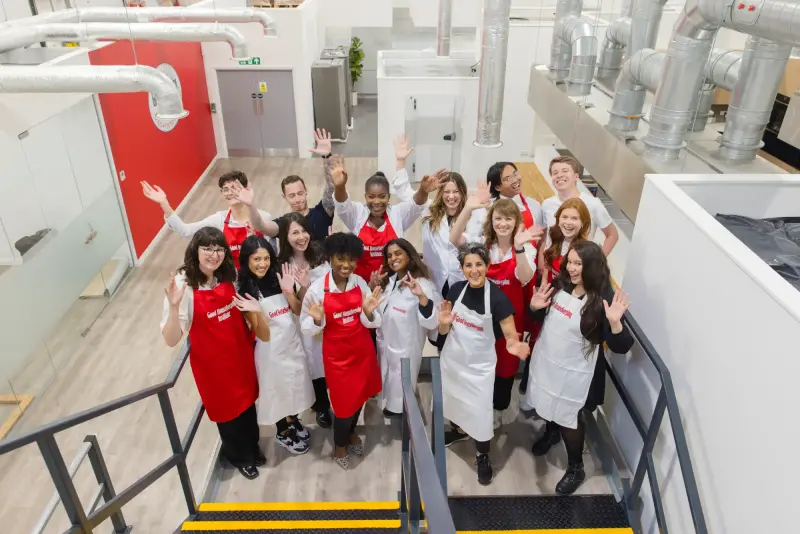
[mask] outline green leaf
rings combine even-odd
[[[351,40],[351,46],[349,54],[350,71],[353,84],[354,84],[361,78],[363,69],[363,59],[365,58],[365,54],[362,48],[362,42],[359,38],[354,36]]]

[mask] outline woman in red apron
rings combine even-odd
[[[346,233],[334,233],[325,240],[325,250],[330,260],[331,270],[311,285],[306,293],[301,312],[301,327],[304,333],[315,335],[322,334],[322,350],[323,364],[334,415],[334,460],[345,470],[349,465],[349,452],[361,457],[364,451],[361,438],[354,432],[365,401],[381,391],[381,379],[377,356],[369,330],[379,327],[381,323],[378,309],[381,287],[371,291],[364,280],[354,272],[364,247],[357,235]]]
[[[523,218],[516,204],[510,200],[503,199],[495,202],[489,210],[485,230],[485,244],[490,253],[490,264],[487,271],[487,278],[496,284],[511,302],[514,310],[514,322],[516,330],[521,337],[524,332],[524,319],[526,315],[526,302],[523,296],[523,290],[533,280],[535,267],[535,255],[526,253],[525,247],[532,239],[531,233],[523,227]],[[498,340],[495,346],[497,356],[493,400],[495,430],[501,426],[502,414],[509,406],[515,377],[519,368],[520,362],[518,357],[508,352],[505,340]]]
[[[367,180],[365,186],[365,204],[357,203],[350,200],[346,188],[348,176],[342,168],[336,168],[332,173],[336,211],[348,230],[359,237],[363,244],[363,253],[357,260],[355,273],[368,282],[372,273],[379,270],[383,262],[383,250],[387,243],[393,239],[403,237],[405,233],[421,215],[425,208],[429,193],[439,188],[443,183],[436,175],[424,177],[411,202],[401,202],[390,206],[390,183],[382,172],[378,172]],[[405,169],[401,169],[397,173],[406,173]]]
[[[172,278],[167,289],[161,326],[163,338],[170,347],[175,347],[186,333],[190,344],[190,363],[199,394],[209,418],[217,424],[222,441],[222,453],[249,480],[258,476],[257,466],[266,464],[266,459],[259,447],[259,434],[255,403],[258,396],[258,385],[255,365],[253,331],[262,341],[270,341],[268,322],[257,301],[250,296],[240,297],[234,287],[236,274],[230,248],[222,232],[216,228],[208,227],[196,231],[185,253],[184,264]],[[243,314],[248,313],[250,328]]]
[[[575,198],[566,201],[558,209],[555,216],[556,225],[552,226],[548,231],[547,241],[542,241],[547,245],[541,247],[539,251],[538,263],[542,275],[540,284],[550,283],[559,275],[564,255],[572,242],[587,240],[591,227],[591,218],[588,209],[582,200]],[[532,325],[529,343],[532,351],[541,329],[541,323],[534,321],[528,315],[528,319]],[[531,364],[529,359],[526,363],[519,388],[521,393],[526,393]],[[529,303],[532,297],[526,294],[525,301]],[[533,408],[523,404],[523,410]],[[532,288],[536,285],[532,283],[528,285]]]

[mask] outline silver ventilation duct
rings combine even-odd
[[[567,94],[574,96],[585,96],[590,92],[597,60],[597,42],[592,24],[580,16],[582,9],[582,0],[559,0],[556,9],[556,18],[551,48],[551,62],[549,67],[553,78],[556,83],[567,82]]]
[[[640,50],[647,48],[655,48],[660,24],[666,0],[634,0],[633,13],[632,11],[630,36],[627,46],[628,56],[631,56]]]
[[[800,45],[800,33],[797,28],[800,17],[800,4],[793,0],[763,0],[750,4],[731,2],[727,0],[688,0],[676,23],[665,61],[662,82],[657,90],[650,120],[650,128],[644,140],[648,153],[667,159],[677,159],[685,143],[684,139],[694,121],[694,110],[691,105],[702,85],[704,73],[712,42],[719,28],[724,27],[789,45]],[[732,155],[743,149],[748,155],[756,153],[752,150],[752,122],[761,121],[763,110],[750,110],[739,116],[749,116],[740,127],[751,134],[730,134],[723,141],[723,152]],[[778,50],[765,45],[763,56],[751,51],[752,58],[762,57],[774,67],[751,67],[754,76],[763,69],[770,72],[782,61],[783,47]],[[760,84],[763,80],[743,78],[742,83]],[[773,86],[771,80],[763,84],[769,88]],[[753,97],[749,96],[746,105],[751,103]],[[758,90],[751,88],[748,92],[753,94]],[[735,107],[745,103],[740,99]]]
[[[184,110],[180,93],[175,84],[164,74],[152,67],[142,66],[3,66],[0,70],[0,92],[13,93],[102,93],[147,92],[151,94],[157,105],[156,118],[166,120],[181,119],[188,115],[188,111]]]
[[[445,57],[450,55],[452,30],[452,8],[453,0],[439,0],[439,13],[437,31],[437,56],[441,56]]]
[[[607,29],[599,55],[596,76],[600,81],[609,82],[613,83],[618,77],[624,60],[625,52],[631,29],[631,17],[623,17],[615,19]]]
[[[216,23],[198,24],[135,23],[52,23],[40,25],[29,25],[18,27],[0,28],[0,52],[21,48],[38,42],[51,41],[84,41],[96,39],[174,41],[189,42],[226,41],[230,43],[234,59],[245,59],[249,57],[245,37],[233,26]]]
[[[13,21],[13,25],[33,25],[55,23],[100,22],[123,22],[127,23],[144,22],[212,22],[235,23],[257,22],[263,26],[265,36],[276,36],[277,32],[275,24],[271,17],[263,10],[250,8],[224,9],[181,7],[139,7],[135,8],[119,7],[89,7],[77,9],[66,9]]]
[[[478,115],[475,146],[486,148],[492,148],[502,146],[500,138],[503,110],[511,0],[484,0],[484,15],[478,103]]]

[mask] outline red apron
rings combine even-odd
[[[329,291],[330,273],[325,275],[323,307],[325,314],[325,324],[322,340],[322,357],[331,402],[335,416],[341,418],[351,417],[370,398],[381,391],[381,376],[374,344],[367,328],[362,325],[360,318],[363,298],[361,288],[357,285],[352,289],[343,293]]]
[[[520,194],[520,199],[524,208],[521,212],[525,228],[532,228],[535,224],[535,220],[531,211],[525,199],[524,195]],[[531,320],[526,312],[524,313],[523,326],[520,332],[526,331],[531,333],[531,338],[533,338],[534,329],[537,329],[536,333],[538,336],[538,325]],[[535,284],[532,280],[530,283],[522,287],[522,294],[524,302],[530,303],[535,289]],[[537,243],[533,242],[532,244],[535,249],[537,247]]]
[[[246,227],[230,227],[229,223],[231,216],[231,211],[229,210],[224,221],[223,230],[223,234],[230,247],[235,266],[238,271],[239,265],[239,260],[241,245],[248,236]],[[260,236],[264,235],[260,232],[256,231],[255,234]]]
[[[522,335],[525,314],[525,303],[523,295],[523,287],[515,275],[516,263],[516,253],[512,252],[512,258],[508,260],[491,264],[488,268],[486,276],[499,287],[511,302],[515,313],[514,320],[516,331]],[[497,362],[494,374],[502,378],[508,378],[516,375],[521,359],[507,352],[505,339],[495,340],[495,349],[497,356]]]
[[[253,337],[242,314],[233,304],[235,289],[232,283],[221,283],[213,289],[194,291],[193,317],[189,333],[191,367],[200,397],[210,419],[215,422],[227,422],[237,417],[256,402],[258,395],[258,384],[255,365]]]
[[[366,223],[364,225],[359,232],[358,236],[362,241],[364,245],[364,251],[362,256],[358,261],[354,272],[360,276],[369,283],[371,273],[378,270],[383,265],[383,251],[387,243],[398,236],[397,235],[390,222],[387,214],[384,215],[385,226],[384,230],[380,231]]]
[[[560,273],[562,263],[563,259],[563,255],[558,257],[554,260],[552,265],[550,269],[548,269],[548,278],[547,283],[551,283]]]

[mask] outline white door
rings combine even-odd
[[[425,95],[409,97],[406,106],[406,133],[410,139],[410,143],[415,149],[407,165],[411,182],[419,182],[424,175],[432,173],[441,168],[446,168],[453,171],[459,171],[463,138],[460,121],[463,104],[462,97],[454,95]]]

